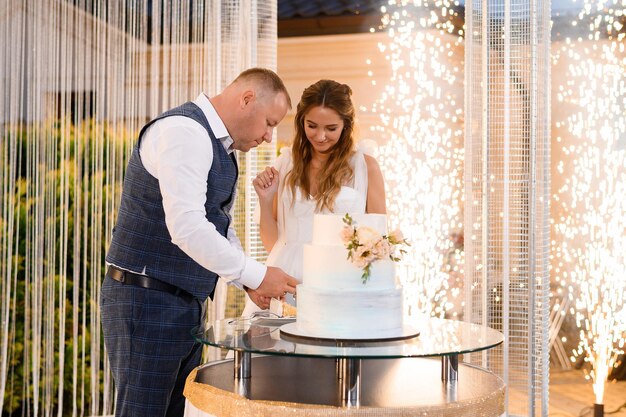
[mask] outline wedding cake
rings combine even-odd
[[[397,337],[401,334],[403,327],[403,302],[402,289],[396,285],[394,263],[388,255],[393,254],[389,240],[380,239],[387,234],[387,219],[385,215],[373,214],[360,214],[351,216],[315,214],[313,222],[312,243],[304,245],[302,282],[297,288],[297,305],[296,328],[300,334],[312,337],[339,339],[371,339]],[[348,259],[349,250],[346,244],[352,239],[359,239],[359,245],[350,252],[352,259]],[[385,251],[383,259],[373,260],[371,253],[380,250]],[[347,217],[355,226],[344,224]],[[372,251],[364,253],[364,249],[369,247]],[[363,255],[361,260],[356,258]]]

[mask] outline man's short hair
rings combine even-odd
[[[292,106],[289,94],[281,78],[272,70],[265,68],[256,67],[247,69],[241,72],[233,82],[234,83],[240,81],[252,81],[259,84],[264,90],[276,93],[283,93],[287,100],[288,107],[290,110]]]

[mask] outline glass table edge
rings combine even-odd
[[[330,359],[337,358],[370,359],[387,359],[410,358],[421,358],[438,357],[460,355],[471,353],[476,353],[496,347],[504,342],[504,335],[497,330],[488,327],[491,331],[496,332],[501,336],[497,341],[474,348],[461,349],[442,352],[429,352],[422,354],[348,354],[337,352],[325,352],[321,353],[301,352],[291,352],[268,349],[253,348],[247,347],[243,348],[235,347],[229,344],[214,342],[209,342],[199,336],[209,329],[202,327],[203,332],[198,332],[198,327],[192,329],[191,334],[195,341],[204,345],[217,348],[254,354],[281,356],[306,357],[315,358],[326,358]],[[327,345],[320,348],[335,349],[357,349],[360,347],[352,346],[337,346]],[[317,346],[312,343],[306,343],[300,342],[299,344],[311,346]],[[463,322],[475,326],[476,324]],[[280,329],[277,326],[275,330]]]

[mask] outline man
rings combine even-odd
[[[108,266],[101,293],[101,313],[104,338],[117,390],[116,416],[183,416],[184,410],[183,387],[189,372],[200,364],[201,346],[190,336],[190,330],[201,323],[204,301],[213,295],[218,276],[245,290],[261,308],[268,308],[270,298],[295,292],[296,280],[278,268],[266,267],[245,255],[232,227],[230,212],[232,208],[238,173],[234,150],[246,152],[262,143],[271,141],[274,128],[283,118],[292,104],[285,86],[275,73],[267,69],[253,68],[243,72],[221,93],[211,98],[201,94],[196,100],[162,114],[142,129],[128,164],[117,222],[106,259]]]

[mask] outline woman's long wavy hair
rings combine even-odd
[[[344,122],[344,126],[338,141],[332,149],[328,159],[320,174],[317,196],[312,197],[316,200],[316,211],[320,211],[327,207],[328,211],[333,211],[335,199],[339,192],[341,187],[352,180],[354,173],[349,161],[354,153],[354,140],[353,133],[354,129],[355,111],[351,98],[352,90],[348,85],[331,80],[320,80],[305,89],[297,106],[297,110],[294,122],[296,131],[292,147],[293,168],[287,176],[285,183],[291,192],[292,204],[295,200],[296,187],[300,189],[304,198],[310,199],[310,181],[308,170],[312,157],[312,146],[305,134],[304,123],[305,117],[309,110],[318,106],[329,108],[337,112]]]

